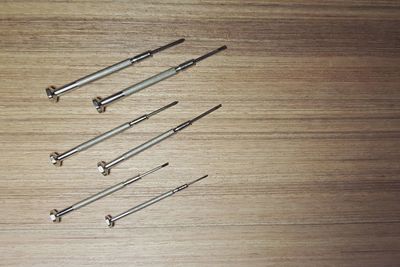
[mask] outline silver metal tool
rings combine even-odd
[[[100,79],[113,73],[121,70],[125,68],[143,60],[152,56],[157,53],[176,45],[181,43],[186,40],[183,38],[153,50],[150,50],[112,65],[93,73],[67,84],[60,87],[50,86],[46,89],[46,93],[49,99],[54,102],[58,102],[60,96],[68,92],[78,88],[94,81]]]
[[[182,185],[176,188],[159,195],[159,196],[155,197],[124,212],[114,217],[110,215],[105,216],[105,218],[107,225],[111,228],[115,226],[115,222],[120,219],[131,214],[143,209],[164,199],[171,196],[177,192],[187,188],[194,183],[195,183],[207,177],[209,175],[205,175],[195,180],[188,183]]]
[[[88,205],[93,202],[105,197],[139,180],[145,176],[154,172],[169,165],[169,162],[164,164],[146,172],[142,174],[139,174],[122,182],[121,182],[103,190],[83,200],[78,202],[73,205],[66,208],[60,211],[54,209],[50,211],[50,219],[54,222],[60,222],[62,217],[63,216],[70,212],[81,208]]]
[[[165,106],[150,113],[141,116],[133,120],[120,125],[106,132],[83,143],[65,152],[60,154],[56,152],[50,153],[50,161],[53,165],[58,166],[62,166],[63,160],[67,159],[73,155],[85,150],[103,141],[124,131],[145,120],[146,120],[162,111],[175,105],[179,102],[175,101]]]
[[[105,98],[97,97],[92,100],[93,104],[98,112],[100,113],[104,112],[107,106],[130,95],[146,88],[175,75],[181,71],[195,65],[197,63],[227,48],[225,45],[208,53],[195,59],[189,60],[175,67],[173,67],[151,77],[136,84],[126,88],[116,93]]]
[[[189,126],[196,121],[210,113],[223,106],[220,104],[194,118],[183,123],[159,135],[140,145],[132,149],[120,156],[116,158],[109,162],[101,161],[97,164],[99,172],[100,172],[105,176],[110,174],[111,168],[137,154],[164,140]]]

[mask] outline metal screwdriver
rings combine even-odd
[[[112,129],[77,146],[65,152],[60,154],[56,152],[50,153],[50,161],[53,165],[58,166],[62,166],[63,160],[67,159],[73,155],[85,150],[101,142],[126,130],[143,121],[148,119],[154,115],[177,104],[178,100],[171,103],[150,113],[141,116],[131,121],[122,124]]]
[[[111,228],[115,226],[115,222],[120,219],[138,211],[143,209],[160,201],[175,194],[175,193],[187,188],[192,184],[197,182],[207,177],[208,177],[208,175],[204,175],[204,176],[197,179],[188,183],[182,185],[176,188],[159,195],[128,210],[114,217],[110,215],[105,216],[105,218],[107,225]]]
[[[196,121],[207,115],[212,112],[221,107],[222,105],[220,104],[201,114],[193,119],[187,121],[159,135],[140,145],[130,150],[124,154],[114,159],[108,163],[104,161],[100,161],[97,165],[99,171],[105,176],[110,174],[111,168],[135,155],[139,154],[141,152],[162,141],[173,135],[189,126]]]
[[[149,50],[143,53],[139,54],[135,56],[121,61],[115,64],[102,69],[98,71],[83,77],[75,81],[69,83],[60,87],[50,86],[46,89],[46,93],[49,99],[54,102],[58,102],[60,96],[80,87],[97,80],[116,72],[141,61],[154,55],[155,54],[171,47],[180,44],[186,40],[182,38],[153,50]]]
[[[169,165],[169,162],[164,164],[146,172],[142,174],[139,174],[122,182],[121,182],[103,190],[83,200],[78,202],[71,206],[59,211],[57,209],[53,209],[50,213],[50,219],[54,222],[61,222],[61,218],[65,215],[70,212],[81,208],[88,205],[93,202],[105,197],[119,190],[120,190],[126,186],[131,184],[139,180],[145,176],[154,172]]]
[[[227,49],[227,46],[224,45],[219,48],[212,51],[206,54],[195,59],[189,60],[175,67],[173,67],[151,77],[136,84],[126,88],[116,93],[105,98],[97,97],[92,100],[93,104],[98,112],[100,113],[104,112],[107,106],[132,94],[144,89],[157,83],[161,81],[171,77],[186,69],[195,65],[199,62],[223,50]]]

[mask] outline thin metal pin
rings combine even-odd
[[[185,40],[186,39],[182,38],[180,39],[179,39],[175,41],[160,47],[153,50],[151,52],[153,55],[157,53],[162,51],[179,44],[184,42]]]
[[[201,180],[206,179],[204,178],[208,177],[208,175],[205,175],[201,177],[188,183],[187,182],[188,186],[189,186],[195,183],[200,181]]]
[[[191,123],[193,123],[198,120],[214,111],[220,108],[221,106],[222,108],[222,104],[220,104],[216,106],[201,114],[191,120]]]
[[[47,95],[48,99],[54,102],[58,102],[60,96],[85,85],[114,73],[145,59],[151,57],[155,54],[171,47],[180,44],[186,40],[183,38],[160,47],[153,50],[149,50],[145,52],[119,62],[88,75],[71,82],[60,87],[50,86],[45,90]]]
[[[224,45],[206,54],[195,59],[191,59],[175,67],[170,68],[149,78],[142,81],[126,88],[109,96],[105,98],[97,97],[92,100],[93,105],[100,114],[105,111],[107,106],[128,96],[135,93],[140,91],[157,83],[169,78],[186,69],[193,66],[198,62],[228,48]]]
[[[100,173],[101,173],[105,176],[110,174],[112,168],[124,161],[136,155],[158,143],[164,140],[182,130],[189,126],[194,122],[205,116],[210,113],[220,108],[222,105],[220,104],[201,114],[193,119],[187,121],[159,135],[136,147],[130,150],[118,157],[108,162],[102,161],[98,162],[97,166]]]
[[[179,103],[175,101],[150,113],[141,116],[135,119],[128,122],[122,124],[110,130],[87,141],[63,153],[54,152],[50,154],[50,162],[55,166],[62,166],[63,161],[68,158],[95,145],[124,131],[145,120],[146,120],[162,111],[163,111]]]
[[[226,49],[227,49],[227,46],[225,45],[223,46],[222,46],[210,52],[195,59],[196,64],[197,63],[217,53]]]
[[[179,103],[177,102],[179,101],[175,101],[163,107],[148,114],[147,117],[150,117],[159,113]]]
[[[61,222],[62,216],[73,211],[81,208],[88,205],[93,202],[105,197],[115,192],[120,190],[126,186],[137,181],[150,174],[159,170],[160,169],[165,167],[170,164],[167,162],[142,174],[137,175],[124,181],[107,188],[97,193],[66,208],[60,211],[54,209],[50,211],[50,219],[54,222]]]
[[[195,180],[188,183],[182,185],[159,195],[134,207],[114,217],[110,215],[105,216],[106,224],[111,228],[115,226],[115,222],[118,220],[138,211],[143,209],[156,203],[166,198],[171,196],[177,192],[178,192],[187,188],[194,183],[195,183],[207,177],[209,175],[205,175]]]

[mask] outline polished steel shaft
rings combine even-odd
[[[110,174],[111,169],[120,163],[134,156],[160,142],[164,140],[173,135],[189,126],[196,121],[210,113],[223,106],[220,104],[205,112],[201,114],[195,118],[187,121],[159,135],[140,145],[132,149],[120,156],[109,162],[101,161],[97,164],[99,172],[101,172],[105,176]]]
[[[181,43],[185,41],[183,38],[153,50],[150,50],[130,58],[121,61],[113,65],[107,67],[74,81],[60,87],[50,86],[46,89],[46,93],[50,101],[58,102],[60,96],[68,92],[109,75],[150,57],[159,52],[176,45]]]
[[[177,104],[178,100],[171,103],[150,113],[141,116],[133,120],[120,125],[108,131],[85,142],[63,153],[54,152],[50,154],[50,161],[53,165],[58,166],[62,166],[63,161],[71,156],[87,149],[101,142],[126,130],[143,121],[148,119],[152,116],[160,112]]]
[[[134,85],[128,87],[124,89],[105,98],[97,97],[92,100],[93,104],[98,112],[100,113],[104,112],[107,106],[132,94],[144,89],[157,83],[161,81],[169,78],[175,75],[181,71],[195,65],[196,63],[221,51],[226,49],[226,46],[223,46],[210,52],[198,58],[189,60],[175,67],[173,67],[153,76],[138,83]]]
[[[124,181],[114,185],[99,192],[64,209],[60,211],[55,209],[50,212],[50,219],[54,222],[60,222],[62,217],[66,214],[86,206],[95,201],[105,197],[121,189],[130,184],[139,180],[145,176],[169,165],[166,163],[142,174],[137,175]]]
[[[175,193],[187,188],[192,184],[201,180],[207,177],[209,175],[205,175],[195,180],[188,183],[182,185],[176,188],[161,194],[130,209],[114,217],[110,215],[105,216],[105,218],[107,225],[111,228],[115,226],[115,222],[120,219],[138,211],[143,209],[160,201],[175,194]]]

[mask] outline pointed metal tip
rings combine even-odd
[[[220,104],[216,106],[207,111],[207,114],[216,110],[222,107],[222,104]]]
[[[227,46],[225,45],[223,46],[222,46],[201,56],[195,59],[194,58],[195,63],[199,62],[217,53],[226,49],[227,49]]]
[[[169,165],[169,162],[167,162],[154,168],[143,173],[144,174],[140,174],[137,176],[143,177],[159,170]]]
[[[150,117],[157,114],[162,111],[164,111],[164,110],[176,105],[177,103],[178,105],[179,101],[175,101],[171,103],[154,111],[148,114],[147,113],[147,117]]]
[[[179,103],[179,101],[174,101],[169,104],[165,106],[167,107],[171,107]]]
[[[219,49],[218,47],[218,51],[221,51],[227,49],[227,47],[225,44],[223,47],[222,45]]]
[[[209,174],[205,175],[195,180],[188,183],[188,186],[197,182],[201,180],[206,178],[207,177],[209,176],[207,175]]]
[[[150,52],[153,54],[157,53],[174,46],[184,42],[185,40],[185,38],[182,38],[177,40],[160,47],[153,50]]]
[[[220,104],[216,106],[207,111],[207,114],[216,110],[222,107],[222,104]]]
[[[161,166],[162,168],[168,166],[169,164],[169,162],[167,162],[162,165]]]
[[[198,120],[214,111],[220,108],[221,106],[222,108],[222,104],[220,104],[214,107],[199,115],[191,120],[192,124],[193,123]]]

